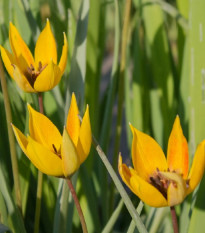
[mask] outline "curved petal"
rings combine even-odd
[[[160,172],[161,176],[162,175],[169,180],[170,180],[170,182],[169,186],[167,190],[167,197],[168,205],[170,206],[174,206],[179,204],[183,201],[186,196],[186,185],[185,181],[182,176],[176,173],[170,172]]]
[[[90,151],[92,140],[92,135],[90,121],[89,113],[89,109],[88,104],[86,110],[86,111],[83,118],[80,129],[78,142],[77,147],[77,151],[80,159],[80,163],[83,163],[84,161],[87,157]]]
[[[29,116],[29,127],[30,135],[33,139],[41,144],[42,144],[49,150],[54,152],[54,146],[58,152],[59,151],[61,143],[62,138],[60,133],[54,124],[44,115],[36,111],[29,105],[28,104]]]
[[[14,79],[13,74],[14,70],[14,66],[13,68],[12,64],[16,64],[16,60],[14,56],[9,51],[5,49],[1,46],[0,47],[2,59],[7,71],[12,78]]]
[[[132,159],[134,167],[138,175],[144,179],[145,180],[149,181],[149,178],[151,174],[152,174],[158,169],[161,171],[167,170],[167,164],[165,156],[161,148],[155,140],[149,136],[143,133],[136,129],[131,125],[130,126],[131,128],[133,133],[132,150]]]
[[[127,166],[126,164],[122,164],[122,158],[121,154],[119,154],[118,163],[118,170],[121,177],[124,183],[128,186],[130,190],[134,193],[134,191],[131,186],[130,183],[131,175],[132,177],[130,170]]]
[[[56,65],[51,61],[46,67],[39,75],[36,80],[34,84],[34,89],[38,92],[44,92],[50,90],[56,86],[59,82],[61,78],[61,72],[58,66]]]
[[[134,193],[144,202],[149,205],[155,207],[160,207],[167,206],[167,202],[163,195],[153,186],[138,176],[135,170],[131,168],[129,168],[124,164],[122,164],[122,159],[121,155],[119,155],[118,166],[118,168],[120,175],[125,183],[131,190]]]
[[[49,20],[47,20],[46,26],[40,34],[36,44],[35,51],[35,59],[36,67],[39,67],[39,62],[41,62],[42,66],[44,66],[48,64],[53,60],[54,63],[57,64],[57,52],[55,39],[50,26]]]
[[[35,166],[41,171],[46,174],[50,175],[59,176],[63,176],[61,163],[61,159],[50,151],[29,137],[28,138],[24,135],[23,135],[21,131],[13,125],[12,126],[13,130],[20,147],[24,153],[34,165]]]
[[[60,157],[52,152],[41,144],[37,142],[30,137],[28,137],[28,143],[29,141],[27,148],[27,155],[33,164],[42,172],[48,175],[54,176],[61,177],[63,176],[62,163],[62,161]]]
[[[13,74],[14,79],[19,87],[24,91],[27,92],[36,92],[32,87],[27,79],[21,72],[18,67],[19,66],[13,65],[14,69]]]
[[[136,195],[144,202],[149,205],[153,207],[163,207],[168,205],[167,202],[167,201],[163,195],[153,186],[147,182],[139,176],[137,174],[135,170],[130,168],[131,176],[130,180],[130,184]]]
[[[179,116],[177,116],[174,123],[169,139],[168,143],[167,160],[170,171],[174,171],[173,170],[180,174],[183,174],[183,178],[186,178],[188,174],[189,161],[188,148],[188,144],[186,139],[183,134],[182,128],[181,128]]]
[[[67,131],[75,146],[77,147],[78,140],[80,129],[80,120],[78,116],[79,114],[79,112],[75,95],[73,92],[72,95],[71,102],[68,114],[66,123],[66,127]]]
[[[23,61],[25,67],[24,68],[25,70],[28,66],[29,68],[31,64],[35,67],[35,65],[33,57],[29,49],[21,37],[15,26],[10,22],[9,35],[10,44],[12,49],[13,53],[17,60],[19,59]]]
[[[79,168],[80,164],[79,158],[74,145],[65,127],[64,129],[62,143],[61,153],[62,157],[62,164],[64,175],[66,178],[70,176]]]
[[[66,35],[64,32],[64,43],[62,51],[62,53],[59,63],[59,65],[58,65],[60,69],[62,74],[64,73],[66,67],[68,52],[68,45]]]
[[[13,130],[19,145],[24,153],[27,154],[27,150],[28,140],[26,136],[17,128],[12,124],[11,123],[12,127]]]
[[[203,140],[198,146],[194,156],[192,166],[188,177],[189,185],[187,192],[187,195],[193,191],[197,186],[201,180],[203,176],[205,168],[205,140]]]

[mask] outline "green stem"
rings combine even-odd
[[[134,221],[136,226],[138,229],[140,233],[147,233],[147,231],[139,215],[136,211],[128,195],[120,181],[113,168],[109,162],[107,158],[107,157],[98,143],[94,137],[92,138],[92,142],[101,159],[104,164],[114,183],[124,202],[131,216]]]
[[[43,178],[43,174],[42,172],[38,170],[38,177],[37,190],[36,205],[35,214],[34,229],[34,233],[38,233],[39,231],[40,215],[41,207],[42,191]]]
[[[34,233],[38,233],[39,231],[40,216],[41,206],[42,194],[43,178],[43,174],[42,172],[38,170],[38,176],[37,187],[36,204],[35,214],[34,227]],[[42,114],[44,114],[43,101],[43,97],[42,93],[38,93],[39,109]]]
[[[175,208],[176,207],[172,206],[170,208],[172,219],[174,233],[178,233],[179,232],[178,228],[178,224],[177,219]]]
[[[125,11],[124,21],[122,33],[121,53],[120,68],[119,86],[118,93],[118,107],[117,116],[116,135],[115,139],[114,152],[113,165],[115,172],[117,168],[117,161],[119,150],[121,133],[122,129],[122,118],[123,112],[124,92],[124,78],[125,74],[126,54],[127,43],[129,31],[129,24],[131,5],[132,0],[126,0]],[[115,185],[111,184],[110,199],[110,205],[109,203],[110,209],[111,213],[114,205],[114,186]]]
[[[88,233],[86,223],[84,217],[79,201],[77,197],[77,195],[70,179],[68,177],[67,179],[67,183],[72,195],[74,201],[78,212],[81,223],[82,228],[83,232],[84,233]]]
[[[22,214],[22,204],[20,187],[19,174],[18,170],[18,166],[16,150],[14,135],[12,129],[11,125],[12,121],[12,117],[11,110],[8,93],[5,75],[4,73],[4,69],[2,64],[2,60],[0,58],[0,77],[2,89],[5,108],[6,117],[8,133],[9,142],[11,158],[12,169],[14,182],[14,186],[16,199],[16,203]]]

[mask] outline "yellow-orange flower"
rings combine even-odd
[[[120,155],[118,166],[119,172],[123,180],[130,189],[134,193],[143,201],[149,205],[154,207],[173,206],[181,203],[187,195],[193,191],[199,183],[204,173],[205,163],[205,139],[198,145],[189,174],[188,175],[189,165],[188,145],[186,139],[183,134],[179,117],[177,116],[174,123],[173,128],[168,141],[167,160],[161,148],[154,139],[136,129],[130,124],[133,135],[132,148],[132,161],[135,169],[129,168],[124,164],[122,164],[122,158]]]
[[[0,47],[1,51],[1,55],[5,66],[10,76],[15,80],[17,84],[23,91],[28,92],[42,92],[50,90],[56,86],[60,81],[65,69],[67,60],[67,53],[68,49],[67,38],[64,32],[64,44],[61,57],[59,62],[57,65],[57,51],[55,39],[51,30],[49,20],[47,20],[46,26],[40,34],[35,47],[34,58],[33,56],[14,25],[10,22],[9,34],[9,38],[10,44],[13,54],[1,46]]]
[[[29,129],[30,135],[26,136],[17,128],[13,125],[12,125],[15,135],[20,146],[23,151],[34,165],[42,172],[49,175],[60,177],[69,177],[75,172],[88,156],[91,146],[92,138],[89,114],[89,109],[87,105],[87,107],[81,124],[78,116],[79,112],[78,107],[76,101],[75,95],[73,93],[69,112],[67,118],[67,122],[63,132],[62,136],[54,124],[44,115],[36,111],[28,104],[29,116]]]

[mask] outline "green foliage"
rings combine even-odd
[[[130,165],[130,157],[132,138],[129,122],[138,129],[154,137],[166,153],[168,139],[175,116],[179,114],[184,133],[189,142],[190,160],[192,160],[196,147],[205,137],[205,35],[205,18],[204,14],[205,0],[190,1],[186,0],[133,0],[130,17],[124,76],[123,117],[120,150]],[[112,163],[115,140],[117,103],[120,94],[119,88],[122,30],[124,19],[125,0],[80,0],[10,0],[0,1],[0,44],[11,51],[9,44],[9,21],[13,23],[32,52],[40,32],[49,18],[56,41],[59,59],[63,43],[63,31],[67,35],[69,47],[67,65],[66,70],[59,85],[51,91],[44,94],[44,102],[45,114],[52,120],[62,133],[69,106],[72,92],[76,93],[81,114],[84,110],[87,103],[89,105],[91,124],[93,133],[106,153],[108,158]],[[112,192],[113,182],[99,156],[92,149],[89,157],[72,179],[84,213],[89,233],[102,232],[137,232],[136,225],[138,216],[136,210],[131,217],[120,196],[124,191],[120,190],[119,186]],[[37,171],[20,149],[16,143],[22,203],[22,212],[18,208],[16,204],[14,185],[11,163],[3,93],[0,86],[0,232],[33,232],[37,181]],[[70,193],[66,184],[62,179],[44,176],[39,232],[63,232],[81,232],[81,227],[78,215]],[[180,232],[204,232],[205,204],[204,200],[205,186],[205,178],[196,192],[188,197],[177,209]],[[30,103],[37,109],[38,103],[35,94],[23,93],[10,78],[5,70],[13,122],[23,132],[28,133],[28,114],[26,103]],[[147,206],[141,211],[142,202],[138,211],[141,215],[141,219],[149,232],[172,232],[171,217],[167,208],[155,209]],[[133,203],[137,208],[139,200],[135,195],[129,194]],[[114,206],[108,204],[114,194]]]

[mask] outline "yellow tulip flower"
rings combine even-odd
[[[136,129],[130,124],[133,135],[132,148],[132,161],[135,169],[128,167],[124,164],[122,164],[122,158],[120,155],[119,158],[118,169],[123,181],[131,190],[134,193],[143,201],[149,205],[154,207],[173,206],[181,203],[187,195],[193,191],[199,183],[204,173],[205,163],[205,139],[198,145],[189,174],[188,175],[189,165],[188,145],[186,139],[183,134],[179,117],[177,116],[174,123],[173,128],[168,141],[167,160],[161,148],[154,139]]]
[[[28,104],[29,116],[29,129],[30,135],[26,136],[17,128],[13,125],[12,125],[15,135],[20,146],[22,150],[34,165],[42,172],[46,174],[58,177],[63,177],[68,178],[75,172],[88,156],[91,146],[92,138],[89,114],[89,110],[88,105],[81,123],[78,116],[79,112],[74,93],[72,96],[71,103],[67,118],[67,122],[62,136],[54,124],[44,115],[36,111]]]
[[[1,54],[4,64],[10,76],[15,80],[17,84],[23,91],[28,92],[42,92],[50,90],[56,86],[60,81],[65,69],[67,60],[67,53],[68,49],[67,38],[64,32],[64,44],[61,57],[59,62],[57,65],[57,51],[55,39],[51,30],[49,20],[47,20],[46,26],[40,34],[36,44],[35,49],[34,58],[33,56],[14,25],[10,22],[9,34],[9,38],[10,44],[13,54],[1,46],[0,45]]]

